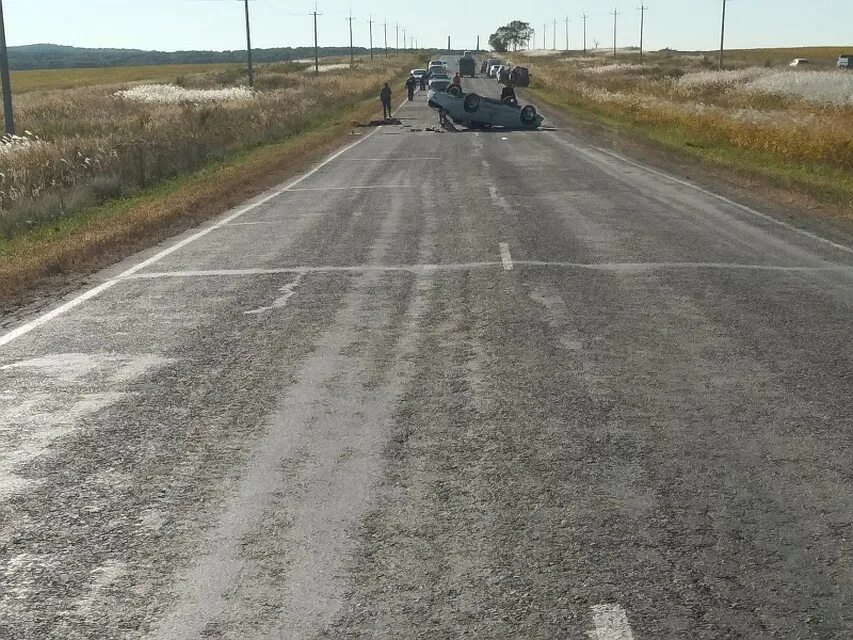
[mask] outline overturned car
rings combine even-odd
[[[447,117],[457,124],[463,124],[473,128],[497,126],[513,128],[536,129],[545,121],[531,104],[520,108],[513,96],[502,100],[483,97],[475,93],[464,94],[459,86],[452,85],[445,91],[431,90],[428,95],[428,105],[439,112],[441,118]]]

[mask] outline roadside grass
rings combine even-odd
[[[34,91],[53,90],[141,81],[155,81],[172,82],[189,75],[231,71],[245,72],[245,66],[231,63],[211,64],[161,65],[99,68],[80,68],[15,71],[11,72],[11,83],[15,95]]]
[[[0,217],[0,302],[19,303],[36,285],[94,271],[224,211],[277,184],[332,149],[354,122],[376,117],[378,89],[383,81],[394,81],[400,94],[402,74],[418,60],[402,56],[371,65],[364,64],[356,81],[334,71],[316,76],[305,74],[302,65],[272,65],[258,74],[258,79],[275,87],[248,98],[214,104],[129,103],[112,95],[127,84],[32,93],[30,107],[44,129],[51,132],[51,141],[35,141],[21,150],[0,155],[1,202]],[[198,87],[221,87],[225,69],[194,76],[192,84]]]
[[[642,66],[627,60],[588,56],[535,57],[517,59],[531,68],[533,81],[530,92],[540,100],[563,110],[595,120],[617,130],[647,138],[663,146],[789,190],[800,192],[837,210],[839,218],[853,222],[853,128],[849,127],[853,109],[844,88],[834,87],[841,82],[847,88],[850,78],[843,72],[827,75],[823,72],[773,71],[752,66],[721,72],[708,70],[702,57],[665,53],[648,55]],[[803,97],[803,85],[815,87],[814,94]]]

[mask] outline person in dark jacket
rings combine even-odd
[[[428,79],[426,75],[422,75],[420,78],[420,90],[425,92],[426,88]]]
[[[391,106],[392,92],[388,83],[386,82],[380,92],[380,98],[383,108],[383,119],[392,118],[392,108]]]
[[[411,101],[413,100],[416,84],[416,80],[413,74],[410,75],[406,82],[406,87],[408,94],[408,100]]]

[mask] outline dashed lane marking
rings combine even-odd
[[[510,251],[507,243],[500,243],[499,245],[501,257],[501,262],[504,270],[509,271],[513,270],[514,265]]]
[[[593,621],[596,629],[588,635],[593,640],[635,640],[625,611],[622,607],[616,604],[593,605],[592,609]]]

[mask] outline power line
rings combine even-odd
[[[619,15],[621,14],[616,7],[612,14],[614,18],[613,41],[613,54],[615,59],[617,49],[617,20]]]
[[[318,15],[323,15],[318,13],[315,4],[315,10],[309,15],[313,15],[314,37],[315,66],[315,74],[319,74],[319,58],[318,35],[318,30],[317,19]]]
[[[353,37],[353,33],[352,24],[354,19],[351,13],[347,19],[349,23],[350,50],[350,66],[354,68],[354,58]]]
[[[722,12],[721,35],[720,45],[719,60],[719,69],[722,70],[724,62],[724,49],[725,33],[726,11],[726,7],[728,0],[722,0]]]
[[[0,78],[2,78],[2,95],[4,106],[4,115],[5,133],[8,135],[15,135],[15,130],[11,86],[5,30],[5,22],[3,12],[2,0],[0,0]]]
[[[249,0],[244,0],[246,29],[247,47],[247,55],[248,79],[250,88],[254,88],[254,77],[252,53],[250,19],[249,8]]]
[[[373,31],[372,29],[374,22],[371,14],[369,19],[370,47],[370,59],[372,62],[374,58],[373,45]]]

